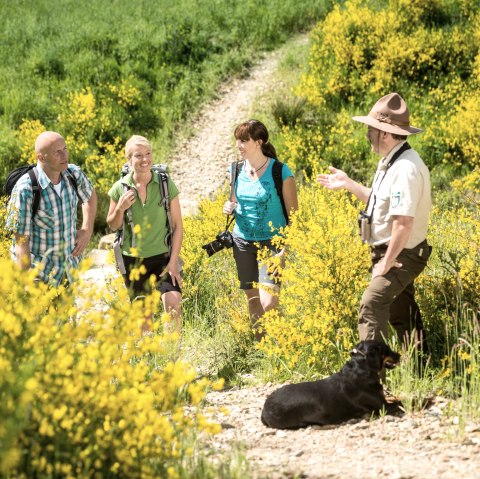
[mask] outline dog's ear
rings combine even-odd
[[[366,356],[366,355],[368,351],[368,341],[362,340],[364,341],[360,341],[356,346],[355,345],[351,352],[351,356],[357,355]]]
[[[392,369],[398,364],[399,364],[401,356],[397,352],[393,351],[390,347],[387,346],[387,351],[384,353],[383,358],[383,365],[388,369]]]

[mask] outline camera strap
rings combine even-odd
[[[384,173],[376,189],[379,190],[382,183],[389,169],[395,162],[399,158],[402,153],[412,148],[406,141],[392,156],[385,168]],[[365,212],[371,219],[376,201],[376,196],[373,192],[373,188],[378,178],[377,174],[372,185],[372,190],[369,197],[366,205]],[[373,195],[373,202],[370,212],[369,207],[372,197]]]
[[[242,162],[241,164],[238,160],[231,163],[230,176],[231,179],[230,184],[230,201],[233,201],[234,195],[234,191],[237,177],[241,168]]]
[[[231,216],[227,216],[225,231],[228,231],[229,228],[233,222],[235,218],[236,217],[232,214]]]
[[[230,172],[230,195],[229,200],[233,202],[235,186],[238,175],[242,165],[240,161],[237,160],[231,163]],[[233,211],[232,215],[227,216],[225,231],[228,231],[229,227],[233,222],[235,218],[235,215]]]

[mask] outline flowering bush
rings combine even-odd
[[[466,69],[466,62],[471,61],[477,51],[469,28],[462,26],[443,28],[451,22],[449,15],[450,2],[440,0],[433,2],[413,0],[393,0],[380,6],[378,2],[372,1],[349,0],[343,5],[338,3],[324,21],[319,23],[312,34],[313,42],[309,61],[310,71],[305,75],[298,92],[316,106],[334,105],[352,100],[364,104],[365,96],[369,99],[374,99],[388,91],[418,88],[437,84],[447,76],[455,76]]]
[[[458,170],[460,165],[476,166],[478,162],[478,71],[479,59],[478,46],[479,30],[478,13],[473,2],[437,0],[432,2],[421,0],[391,0],[387,2],[351,0],[337,5],[311,33],[312,45],[309,58],[309,69],[296,89],[296,94],[306,100],[315,113],[313,125],[299,126],[297,143],[310,136],[322,138],[315,155],[328,161],[330,132],[332,125],[344,125],[343,120],[355,114],[366,114],[379,97],[391,91],[399,91],[409,104],[412,124],[421,126],[425,132],[418,150],[429,166],[433,167],[442,162]],[[365,175],[365,150],[360,147],[348,127],[344,140],[349,139],[353,144],[347,145],[333,137],[332,149],[346,164],[350,163],[350,170]],[[295,162],[303,168],[312,168],[310,154],[300,151],[301,155]],[[301,135],[305,129],[312,131],[306,135]]]
[[[7,208],[6,209],[7,202],[7,198],[3,197],[0,200],[0,259],[9,257],[9,251],[11,240],[11,233],[5,229],[6,218]]]
[[[2,474],[14,477],[143,477],[180,477],[182,461],[195,453],[190,441],[196,432],[214,433],[220,429],[196,409],[211,384],[208,380],[195,381],[196,371],[186,363],[168,361],[168,353],[175,341],[175,336],[139,335],[144,312],[142,302],[129,303],[126,289],[117,286],[106,292],[79,281],[71,288],[50,288],[34,281],[35,272],[21,273],[10,260],[1,259],[0,292],[3,298],[0,314],[0,395],[0,453]],[[158,292],[145,300],[146,310],[156,311],[160,300]]]
[[[36,163],[37,161],[35,151],[33,146],[38,135],[44,131],[45,131],[45,128],[40,121],[36,120],[24,120],[19,127],[17,134],[21,144],[21,158],[22,162],[27,163]]]
[[[281,306],[279,312],[268,312],[264,317],[264,326],[267,333],[266,339],[259,347],[282,361],[289,368],[313,367],[319,371],[329,371],[339,362],[338,351],[348,349],[356,342],[357,330],[357,314],[360,297],[368,281],[369,254],[358,237],[356,230],[357,207],[345,193],[325,191],[312,183],[301,188],[299,197],[300,205],[298,212],[294,215],[292,226],[288,228],[285,243],[288,253],[286,265],[282,272]]]
[[[200,316],[206,321],[229,332],[230,336],[235,331],[245,334],[249,334],[249,326],[247,307],[243,292],[239,290],[236,270],[231,249],[225,249],[208,258],[201,246],[215,240],[216,235],[225,229],[226,217],[222,212],[223,205],[227,198],[226,192],[220,192],[214,200],[203,200],[200,205],[198,216],[184,218],[184,240],[182,248],[182,257],[185,262],[184,268],[185,272],[184,281],[185,312],[192,317]]]
[[[431,219],[428,238],[433,247],[433,253],[426,271],[420,278],[418,282],[422,308],[428,320],[437,330],[444,327],[441,321],[449,318],[452,312],[456,310],[460,302],[466,304],[475,309],[480,307],[480,298],[478,292],[478,286],[480,279],[480,218],[477,212],[468,207],[455,205],[455,207],[434,208]]]
[[[307,178],[314,178],[318,173],[325,172],[329,165],[342,169],[357,176],[365,176],[367,171],[372,168],[375,158],[368,154],[368,147],[364,133],[356,127],[348,111],[343,108],[338,112],[332,112],[328,121],[324,123],[315,125],[297,125],[293,127],[284,127],[282,130],[285,146],[284,154],[293,170],[298,172],[302,171]]]

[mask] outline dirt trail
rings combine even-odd
[[[219,93],[219,99],[206,106],[194,122],[194,134],[179,143],[170,159],[170,166],[172,177],[180,191],[182,210],[183,214],[191,214],[196,212],[198,200],[203,197],[211,197],[219,187],[228,180],[230,163],[236,159],[236,152],[233,147],[233,130],[237,124],[247,120],[253,103],[257,97],[266,91],[275,89],[279,85],[279,81],[275,76],[276,69],[286,50],[285,46],[267,55],[257,65],[253,67],[248,77],[244,79],[236,79],[222,86]],[[299,43],[308,41],[306,36],[299,36],[294,40]]]
[[[480,424],[467,424],[460,434],[459,417],[447,414],[448,402],[440,398],[423,413],[384,417],[376,419],[353,420],[338,426],[310,427],[295,431],[276,430],[265,427],[260,420],[261,411],[266,397],[279,386],[267,385],[210,393],[207,397],[208,405],[216,409],[223,406],[229,410],[229,415],[217,414],[216,418],[223,426],[222,432],[213,438],[210,444],[220,458],[235,442],[243,444],[255,479],[313,478],[318,479],[370,479],[375,478],[402,479],[480,479]]]

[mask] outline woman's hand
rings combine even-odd
[[[117,207],[120,211],[125,212],[128,208],[132,206],[136,199],[135,191],[133,190],[129,190],[124,193],[120,197],[117,203]]]
[[[172,280],[172,284],[176,287],[177,283],[180,288],[182,284],[182,279],[180,273],[179,264],[178,259],[174,259],[174,260],[171,258],[165,269],[162,273],[162,277],[166,275],[167,274],[169,274]]]
[[[226,201],[223,208],[223,213],[227,215],[231,215],[233,213],[236,203],[231,201]]]
[[[280,258],[280,264],[274,268],[274,269],[271,274],[273,277],[277,277],[280,273],[279,268],[282,269],[285,267],[285,257],[286,259],[285,249],[283,249],[275,255],[273,256],[276,258]]]

